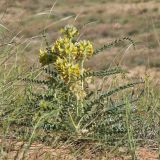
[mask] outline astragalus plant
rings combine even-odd
[[[139,98],[140,94],[133,94],[133,88],[137,85],[144,82],[141,80],[118,85],[109,85],[110,87],[106,87],[106,91],[102,90],[92,91],[89,86],[93,83],[93,81],[96,77],[101,78],[123,73],[127,72],[120,67],[110,68],[106,70],[94,71],[85,67],[84,63],[93,56],[121,41],[128,40],[132,42],[129,38],[123,38],[115,41],[100,48],[96,49],[93,48],[93,44],[88,40],[79,40],[78,36],[79,32],[77,28],[72,25],[67,25],[60,30],[61,36],[52,44],[40,49],[39,57],[39,61],[41,64],[40,73],[35,76],[33,75],[29,78],[21,78],[29,84],[26,90],[25,102],[21,107],[19,116],[15,122],[16,123],[23,128],[28,128],[27,133],[31,140],[37,137],[39,139],[46,140],[46,134],[50,133],[54,137],[58,136],[63,139],[74,137],[80,139],[92,139],[105,140],[105,142],[112,142],[127,133],[125,116],[126,112],[125,106],[126,104],[135,102]],[[134,108],[130,110],[134,112]],[[126,90],[126,95],[124,91],[124,90]]]

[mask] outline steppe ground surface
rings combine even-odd
[[[107,50],[93,58],[86,65],[96,70],[107,68],[109,66],[121,65],[127,68],[130,76],[137,76],[142,77],[147,74],[153,81],[153,85],[158,89],[160,85],[160,9],[160,0],[59,0],[55,1],[51,0],[0,0],[0,31],[1,35],[0,40],[0,52],[3,52],[3,45],[14,42],[24,48],[16,54],[19,65],[27,66],[38,65],[37,60],[39,49],[44,43],[43,38],[40,36],[45,33],[50,44],[57,38],[57,31],[60,26],[64,26],[64,24],[74,24],[81,28],[81,36],[92,41],[95,45],[95,48],[104,44],[109,43],[116,39],[123,37],[131,37],[135,43],[135,48],[126,42],[119,46]],[[64,159],[74,159],[74,156],[70,156],[67,149],[65,147],[60,150],[56,150],[56,153],[49,148],[45,147],[44,146],[43,151],[47,150],[51,151],[58,157]],[[156,159],[155,152],[153,151],[148,151],[148,149],[143,148],[137,151],[141,159]],[[96,158],[86,149],[85,159],[93,159],[92,156]],[[12,56],[7,59],[8,63],[12,60]],[[41,148],[41,145],[36,145],[39,147],[36,152]],[[30,154],[35,158],[38,156]],[[31,151],[35,146],[33,144]],[[122,153],[125,152],[122,148]]]

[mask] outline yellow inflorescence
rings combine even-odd
[[[73,59],[77,54],[77,48],[73,42],[68,38],[66,37],[62,37],[64,38],[59,38],[54,44],[52,47],[52,52],[56,54],[56,53],[61,57],[66,57],[71,56]]]
[[[77,29],[77,28],[72,25],[66,25],[65,27],[60,30],[60,32],[64,34],[64,36],[69,37],[67,38],[72,38],[78,35],[79,33]]]
[[[79,76],[80,78],[80,71],[79,64],[74,64],[68,63],[66,59],[63,59],[58,57],[58,58],[55,63],[55,66],[57,70],[60,74],[62,78],[65,82],[73,81],[77,79]]]
[[[47,50],[44,50],[40,49],[39,60],[42,65],[47,65],[54,62],[54,58],[55,59],[53,54],[47,52]]]
[[[93,47],[91,43],[89,42],[91,41],[82,40],[84,41],[79,41],[79,43],[77,43],[77,51],[78,49],[77,55],[77,59],[82,58],[80,59],[87,58],[88,58],[92,56],[93,52]]]
[[[78,82],[73,84],[70,86],[70,90],[74,93],[75,93],[76,96],[78,100],[79,100],[83,99],[86,95],[86,94],[85,90],[81,87],[81,83],[79,80]]]
[[[92,56],[93,54],[93,47],[90,41],[83,40],[77,41],[75,40],[75,36],[79,35],[77,28],[71,25],[66,26],[60,30],[63,35],[63,36],[57,39],[51,48],[52,49],[46,50],[40,50],[39,59],[40,63],[43,65],[47,65],[52,64],[58,72],[60,76],[66,83],[73,82],[78,79],[80,79],[81,74],[85,71],[85,69],[81,67],[84,60]],[[75,89],[81,98],[85,95],[84,89],[80,89],[81,84],[77,83],[71,86],[73,92]]]

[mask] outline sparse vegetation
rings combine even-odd
[[[103,1],[91,0],[86,1],[80,0],[76,1],[70,0],[72,9],[68,10],[63,0],[55,2],[37,0],[30,4],[28,1],[22,1],[16,0],[15,3],[4,1],[1,2],[3,7],[2,15],[0,25],[0,123],[0,159],[49,159],[114,159],[115,157],[132,160],[149,158],[151,152],[153,158],[158,159],[160,147],[160,111],[159,69],[159,58],[158,54],[159,46],[158,2],[149,0],[141,2],[137,1]],[[77,9],[83,2],[83,10],[79,13]],[[10,12],[14,12],[15,16],[14,22],[10,16]],[[25,5],[27,12],[27,17],[23,8],[21,7]],[[19,22],[20,15],[25,15]],[[10,8],[9,12],[3,8]],[[110,9],[111,5],[116,11]],[[39,58],[38,57],[38,51],[40,47]],[[61,28],[60,33],[56,32]],[[123,34],[128,35],[123,38]],[[152,16],[153,20],[149,21]],[[148,67],[148,70],[143,68]]]

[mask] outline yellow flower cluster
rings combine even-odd
[[[55,68],[58,72],[60,76],[66,83],[73,82],[77,79],[79,79],[81,75],[86,70],[81,66],[83,66],[82,63],[84,63],[84,60],[92,56],[93,52],[93,47],[90,41],[83,40],[77,41],[75,40],[75,36],[77,36],[79,34],[77,28],[71,25],[68,25],[66,26],[60,30],[63,35],[62,37],[58,38],[50,49],[46,50],[40,50],[39,59],[39,60],[42,65],[46,65],[53,64]],[[79,85],[73,85],[77,87],[73,87],[75,88],[78,88]],[[82,90],[80,94],[84,95]],[[73,88],[71,89],[74,90]]]
[[[47,65],[53,62],[55,58],[53,54],[48,52],[49,51],[45,50],[40,49],[39,58],[39,62],[43,65]]]
[[[73,42],[68,38],[66,37],[62,37],[64,38],[59,38],[54,44],[52,47],[52,51],[54,54],[58,54],[59,57],[65,57],[67,58],[69,56],[73,58],[76,56],[77,52],[77,48]]]
[[[84,41],[79,41],[79,43],[77,43],[76,47],[77,45],[77,59],[82,59],[91,57],[93,53],[93,47],[91,43],[89,42],[91,41],[82,40]]]
[[[64,36],[69,37],[67,38],[72,38],[78,35],[79,33],[77,29],[77,28],[72,25],[66,25],[65,27],[60,30],[60,32],[64,34]]]
[[[74,81],[75,80],[79,77],[80,77],[80,69],[79,64],[74,64],[68,63],[66,59],[63,59],[59,57],[58,58],[55,63],[55,66],[57,70],[60,74],[62,79],[66,82]]]
[[[81,100],[82,99],[86,96],[86,92],[85,91],[81,86],[81,82],[79,81],[76,83],[75,83],[70,86],[70,90],[74,93],[75,93],[75,94],[77,98],[77,100]]]

